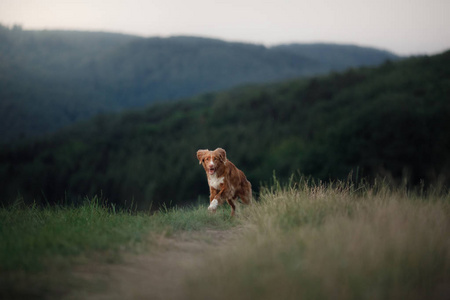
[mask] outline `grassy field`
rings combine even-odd
[[[332,185],[316,184],[304,181],[284,187],[277,184],[261,193],[261,201],[244,212],[243,225],[247,228],[240,242],[210,257],[210,261],[189,282],[191,299],[447,299],[450,294],[450,196],[439,188],[431,188],[428,193],[412,193],[400,188],[393,188],[385,183],[356,187],[352,184],[340,183]]]
[[[302,179],[284,186],[277,182],[261,191],[258,201],[249,207],[239,209],[236,218],[232,219],[226,206],[214,215],[208,213],[205,205],[183,208],[166,209],[154,214],[118,210],[98,199],[87,199],[84,205],[76,207],[28,207],[19,204],[0,210],[0,299],[41,298],[64,296],[66,290],[82,288],[84,283],[70,277],[70,269],[76,265],[94,263],[120,263],[123,253],[152,255],[152,251],[159,247],[157,240],[161,237],[174,237],[185,232],[199,232],[210,229],[226,232],[237,226],[237,236],[227,243],[210,252],[202,251],[202,256],[186,278],[186,298],[195,299],[448,299],[450,292],[450,194],[442,188],[430,188],[426,192],[395,188],[382,181],[371,185],[354,185],[350,183],[322,184]],[[176,255],[182,255],[182,249]]]
[[[221,209],[216,216],[209,215],[205,207],[178,208],[164,209],[154,214],[120,210],[98,198],[87,199],[83,205],[76,207],[48,207],[26,206],[19,202],[12,206],[0,209],[0,299],[35,298],[64,294],[67,289],[78,288],[81,283],[70,277],[70,270],[74,265],[89,263],[93,261],[103,263],[120,263],[123,252],[140,253],[156,248],[155,241],[162,236],[166,237],[180,231],[193,231],[205,228],[224,229],[230,228],[235,222],[229,219],[228,212]]]

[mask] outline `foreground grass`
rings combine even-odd
[[[284,187],[277,183],[261,192],[259,201],[240,211],[235,219],[229,218],[229,209],[225,205],[216,215],[210,215],[204,207],[163,209],[155,214],[138,213],[114,209],[95,198],[78,207],[28,207],[18,206],[0,209],[0,299],[35,298],[51,295],[57,300],[67,290],[77,288],[76,277],[68,279],[67,274],[75,263],[106,262],[120,261],[120,255],[124,250],[137,252],[158,246],[158,237],[209,228],[225,230],[238,224],[244,229],[239,231],[244,236],[205,255],[205,264],[197,266],[189,274],[186,297],[193,299],[447,299],[450,292],[450,194],[440,189],[414,193],[401,188],[393,188],[385,183],[355,188],[351,183],[315,184],[304,180]]]
[[[190,295],[193,299],[447,299],[450,292],[450,198],[448,193],[432,192],[427,195],[407,192],[403,189],[393,189],[384,184],[356,189],[350,184],[323,185],[304,182],[283,188],[279,186],[262,192],[261,201],[245,212],[243,223],[248,229],[240,243],[225,249],[222,253],[211,255],[208,262],[189,282]]]
[[[155,214],[141,213],[115,209],[113,205],[107,205],[97,198],[87,199],[83,205],[76,207],[44,207],[17,205],[0,209],[0,296],[13,297],[39,297],[52,292],[51,287],[69,281],[63,278],[73,264],[88,263],[93,260],[97,262],[120,262],[121,253],[128,251],[136,252],[151,248],[157,238],[161,236],[168,236],[179,231],[190,231],[204,228],[227,229],[235,224],[228,216],[228,212],[220,210],[216,216],[209,215],[205,207],[200,207],[164,209]]]

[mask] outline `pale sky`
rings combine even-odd
[[[0,0],[0,23],[7,26],[20,25],[25,29],[53,29],[103,31],[133,34],[146,37],[158,36],[187,35],[217,38],[229,41],[236,41],[270,45],[296,42],[300,43],[323,42],[354,44],[374,47],[391,51],[401,55],[434,54],[450,49],[450,0],[123,0]]]

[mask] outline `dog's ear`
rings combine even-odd
[[[208,150],[201,150],[201,149],[197,151],[197,157],[199,161],[199,164],[201,164],[203,160],[204,155],[208,152],[210,151]]]
[[[227,160],[226,156],[226,152],[225,150],[221,148],[217,148],[215,151],[218,155],[221,161],[225,163]]]

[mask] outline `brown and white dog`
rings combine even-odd
[[[227,160],[226,152],[223,148],[218,148],[214,151],[204,150],[197,150],[197,157],[201,165],[202,163],[206,172],[209,186],[210,188],[210,206],[208,207],[208,211],[215,212],[218,206],[223,204],[226,200],[231,207],[231,216],[234,216],[235,212],[235,206],[234,201],[239,197],[243,203],[250,204],[252,197],[252,191],[250,182],[247,179],[244,173],[235,166],[231,161]]]

